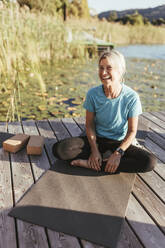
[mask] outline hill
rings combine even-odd
[[[115,11],[117,13],[118,18],[120,18],[128,14],[132,14],[136,11],[137,11],[144,17],[146,17],[150,20],[148,21],[153,21],[151,20],[161,18],[165,19],[165,5],[162,5],[154,8],[138,9],[129,9],[121,11],[116,11],[115,10],[103,12],[99,14],[98,15],[99,19],[106,18],[108,18],[110,14],[111,13]]]

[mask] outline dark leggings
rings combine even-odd
[[[125,152],[124,156],[122,157],[121,158],[119,166],[116,172],[128,172],[132,173],[143,172],[147,172],[153,170],[156,164],[157,160],[155,156],[147,151],[132,145],[130,145],[130,146]],[[91,154],[90,147],[87,137],[88,136],[85,136],[81,137],[75,137],[62,140],[58,142],[53,145],[53,152],[54,156],[58,158],[58,159],[65,160],[69,162],[76,159],[82,159],[87,160]],[[105,138],[97,137],[97,142],[98,148],[102,156],[105,152],[109,150],[113,153],[116,149],[121,143],[121,141],[118,141]],[[105,167],[106,162],[102,162],[102,169],[106,168]]]

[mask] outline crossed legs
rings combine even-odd
[[[76,166],[89,167],[87,162],[90,155],[90,146],[88,140],[86,136],[82,136],[84,137],[75,137],[66,139],[58,142],[54,144],[52,149],[54,156],[60,159],[69,161],[71,165]],[[128,172],[132,173],[143,172],[151,171],[155,167],[156,163],[157,160],[155,156],[147,151],[144,150],[135,146],[131,145],[126,151],[124,155],[121,159],[117,172]],[[105,138],[103,138],[97,137],[97,140],[98,148],[102,156],[103,156],[103,154],[109,150],[113,153],[119,145],[120,145],[121,141],[117,141]],[[106,162],[102,162],[102,166],[105,167]]]

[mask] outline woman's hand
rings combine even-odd
[[[101,170],[100,166],[101,168],[102,159],[101,155],[99,151],[93,151],[90,156],[88,160],[88,164],[89,168],[91,168],[95,170],[99,171]]]
[[[114,153],[108,158],[103,160],[103,161],[107,161],[105,168],[105,172],[115,173],[118,167],[120,162],[121,156],[119,153]]]

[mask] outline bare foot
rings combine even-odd
[[[71,165],[75,166],[86,167],[84,168],[89,168],[88,165],[88,160],[76,159],[78,160],[73,160],[71,163]]]
[[[71,163],[72,166],[76,166],[88,168],[93,170],[97,170],[93,168],[88,165],[88,160],[76,159],[78,160],[73,160]]]

